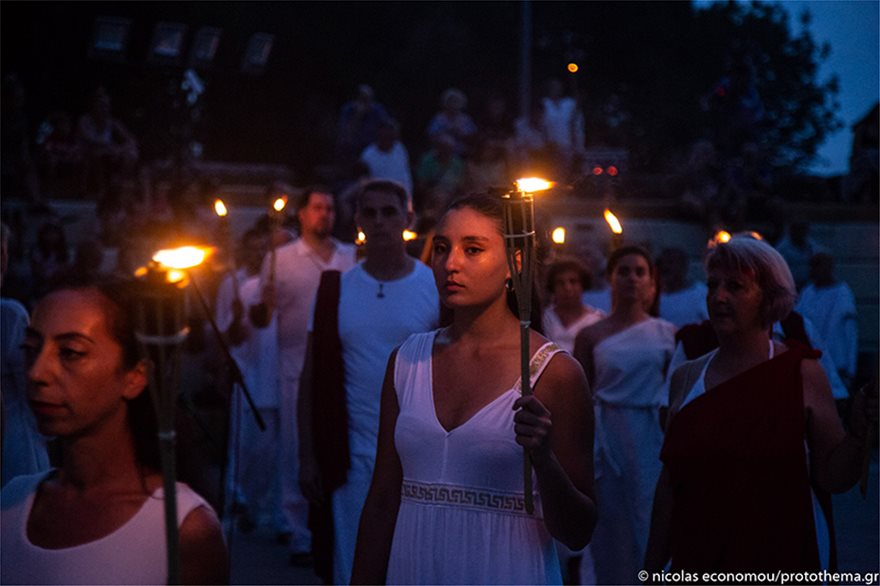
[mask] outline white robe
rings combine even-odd
[[[663,440],[659,417],[659,408],[666,403],[665,372],[674,349],[675,326],[661,319],[650,318],[602,340],[593,349],[595,375],[594,388],[596,423],[596,439],[594,447],[595,491],[600,514],[590,547],[595,570],[596,583],[611,584],[637,583],[637,572],[642,568],[647,542],[654,491],[661,468],[659,455]]]

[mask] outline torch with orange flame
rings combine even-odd
[[[612,252],[622,246],[623,242],[623,228],[621,223],[615,214],[610,209],[606,208],[603,214],[605,220],[612,232],[610,248]]]
[[[168,584],[180,584],[179,540],[177,520],[175,444],[176,436],[174,421],[179,385],[181,347],[189,332],[185,319],[186,291],[189,281],[187,270],[201,264],[213,250],[209,248],[186,246],[176,249],[161,250],[155,253],[151,262],[135,272],[137,290],[135,316],[137,327],[136,335],[150,366],[149,388],[158,419],[158,434],[163,477],[168,577]]]
[[[551,189],[554,183],[538,178],[525,178],[515,181],[515,188],[501,196],[506,254],[520,319],[521,357],[521,387],[523,397],[532,394],[530,375],[529,331],[531,324],[532,296],[536,238],[534,204],[534,193]],[[532,487],[532,466],[528,453],[524,451],[524,496],[526,512],[531,513],[535,510]]]

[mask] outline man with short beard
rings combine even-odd
[[[299,380],[305,356],[309,315],[320,280],[321,272],[328,270],[345,271],[355,264],[356,251],[354,246],[341,243],[331,236],[335,218],[334,199],[329,190],[315,187],[306,189],[297,202],[296,213],[300,229],[300,237],[276,249],[272,268],[273,255],[266,255],[261,271],[262,302],[265,307],[263,318],[277,313],[280,365],[279,369],[280,460],[282,509],[290,530],[290,564],[295,565],[307,565],[311,564],[310,547],[310,536],[307,525],[308,515],[308,504],[299,487],[299,473],[297,415]]]

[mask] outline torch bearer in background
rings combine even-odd
[[[271,320],[274,304],[276,273],[276,250],[279,240],[279,233],[285,217],[284,211],[288,202],[288,197],[285,193],[274,200],[268,214],[270,248],[269,252],[270,256],[269,272],[266,287],[263,293],[264,301],[251,307],[250,313],[251,321],[256,327],[263,328],[267,327]],[[268,290],[268,302],[266,290]]]
[[[618,218],[610,211],[612,210],[606,208],[603,215],[605,220],[608,224],[612,232],[610,248],[611,253],[623,245],[623,228]]]
[[[175,408],[178,397],[181,347],[189,331],[185,318],[185,296],[188,279],[185,270],[203,262],[207,254],[206,248],[184,247],[179,249],[158,251],[150,263],[136,271],[136,310],[137,338],[151,367],[149,386],[157,416],[158,432],[163,479],[168,577],[168,584],[180,584],[178,527],[177,523],[175,442]]]
[[[218,219],[218,241],[223,251],[226,271],[230,274],[233,286],[233,293],[235,301],[240,301],[239,294],[239,284],[237,280],[235,256],[235,250],[233,244],[229,219],[228,209],[221,199],[217,198],[214,203],[214,209]]]
[[[521,387],[523,396],[531,395],[529,331],[531,324],[532,295],[536,239],[535,234],[534,193],[552,188],[552,183],[541,179],[531,178],[518,180],[514,189],[502,195],[502,206],[507,260],[518,308],[520,321],[521,355]],[[524,453],[524,487],[525,507],[528,513],[532,513],[534,509],[532,486],[532,468],[528,453]]]

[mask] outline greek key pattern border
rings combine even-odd
[[[403,481],[401,492],[402,500],[411,501],[422,505],[451,506],[491,512],[530,516],[525,510],[524,499],[522,495],[503,493],[485,490],[439,484],[430,484],[411,481]]]

